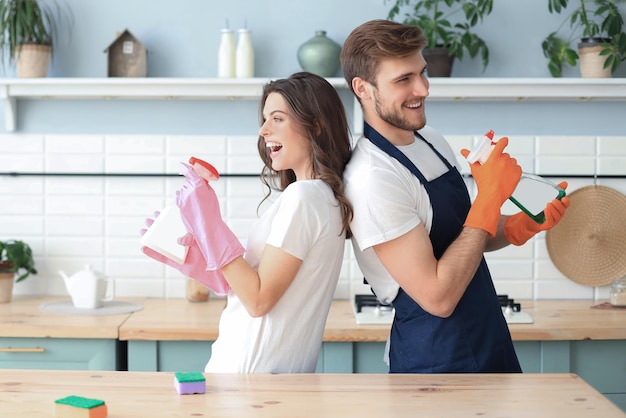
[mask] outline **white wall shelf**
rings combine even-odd
[[[157,100],[244,100],[259,99],[264,86],[271,78],[228,79],[214,78],[39,78],[33,79],[1,78],[0,83],[0,97],[4,105],[6,130],[11,132],[16,130],[16,119],[17,100],[24,99],[36,100],[55,99],[85,99],[108,100],[130,99]],[[626,101],[626,78],[593,79],[573,78],[451,78],[430,78],[430,95],[428,101],[463,101],[467,100],[490,101],[530,101],[534,100],[561,101]],[[337,77],[327,79],[335,88],[347,88],[345,80]],[[360,106],[355,106],[355,120],[360,118]]]

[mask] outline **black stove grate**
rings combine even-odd
[[[357,313],[361,312],[362,307],[389,307],[392,305],[383,304],[379,302],[375,295],[371,294],[355,294],[355,304]],[[505,294],[501,295],[497,295],[501,307],[505,308],[510,307],[513,312],[521,312],[521,304],[514,301],[514,299],[510,298]]]
[[[355,301],[356,313],[360,313],[363,307],[368,307],[391,308],[391,305],[380,303],[374,294],[355,294]]]
[[[511,308],[513,312],[520,312],[521,310],[521,304],[514,301],[514,299],[507,297],[509,296],[505,294],[503,295],[498,295],[499,303],[500,301],[500,306],[504,308],[509,307]]]

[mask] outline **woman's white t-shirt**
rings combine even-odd
[[[257,271],[263,249],[266,244],[274,246],[302,260],[302,264],[290,286],[271,311],[262,317],[254,318],[250,316],[237,296],[231,290],[219,323],[219,336],[212,346],[212,353],[204,371],[215,373],[311,373],[315,371],[326,321],[341,269],[344,252],[345,236],[342,232],[342,217],[340,208],[329,186],[320,179],[293,182],[280,195],[276,201],[259,219],[249,235],[245,259]]]

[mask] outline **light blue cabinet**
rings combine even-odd
[[[134,340],[128,342],[128,371],[161,371],[180,372],[203,371],[208,360],[210,358],[212,341],[148,341]]]
[[[117,370],[125,368],[126,358],[123,346],[117,339],[85,339],[63,338],[21,338],[1,337],[0,342],[0,369],[45,369],[68,370]]]

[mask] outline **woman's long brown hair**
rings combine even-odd
[[[313,176],[322,180],[329,185],[341,208],[343,224],[342,233],[346,232],[346,237],[350,236],[349,224],[354,210],[344,194],[343,181],[343,171],[351,156],[351,147],[350,134],[343,104],[335,88],[322,77],[306,72],[298,72],[287,78],[271,81],[264,86],[260,107],[260,122],[264,124],[263,109],[269,93],[279,93],[289,106],[291,114],[302,128],[311,142],[311,156]],[[296,181],[295,173],[291,169],[278,171],[272,170],[272,162],[263,137],[259,135],[258,146],[259,154],[265,165],[260,176],[268,191],[261,203],[267,199],[273,190],[283,191],[288,185]]]

